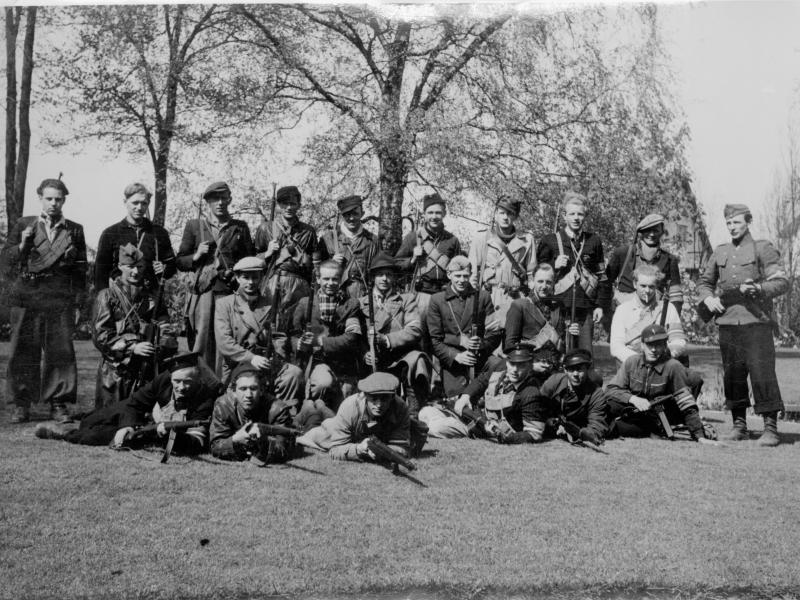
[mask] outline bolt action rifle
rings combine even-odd
[[[576,401],[578,398],[577,394],[570,384],[559,393],[557,397],[560,407],[560,415],[549,424],[555,429],[556,437],[565,441],[572,445],[585,447],[599,453],[609,454],[598,445],[588,440],[582,439],[580,433],[580,427],[568,419],[565,414],[565,404],[569,401]]]
[[[414,267],[407,291],[409,293],[413,293],[417,291],[416,288],[423,258],[421,254],[414,263]],[[416,248],[422,248],[422,238],[420,232],[422,226],[423,218],[422,213],[418,213],[417,221],[415,230],[416,240]]]
[[[185,431],[192,428],[207,426],[211,423],[209,418],[204,420],[172,421],[167,421],[159,423],[154,423],[136,428],[133,433],[128,436],[125,441],[130,442],[141,440],[145,440],[152,437],[157,433],[159,425],[163,425],[164,429],[168,432],[168,438],[160,463],[166,463],[171,455],[178,431]]]

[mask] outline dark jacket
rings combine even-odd
[[[218,398],[214,406],[212,420],[209,433],[210,439],[210,449],[213,456],[225,460],[246,460],[252,453],[252,448],[247,444],[234,443],[232,437],[241,427],[250,422],[294,427],[289,405],[284,402],[267,398],[249,414],[245,414],[244,410],[237,401],[233,392],[228,390],[225,395]],[[285,444],[287,440],[282,436],[275,436],[281,443]]]
[[[311,283],[313,275],[313,257],[317,247],[317,235],[315,229],[310,225],[298,220],[290,229],[279,216],[280,222],[263,221],[256,231],[254,238],[255,252],[261,255],[266,252],[270,242],[274,239],[282,246],[278,254],[270,257],[268,265],[271,272],[278,270],[283,273],[294,274]]]
[[[539,300],[532,292],[529,296],[516,299],[511,303],[506,318],[504,348],[507,352],[518,345],[528,345],[535,348],[541,347],[548,340],[552,341],[557,350],[563,350],[565,326],[563,314],[563,306],[560,301],[554,298]]]
[[[542,394],[539,399],[543,406],[537,406],[536,412],[543,416],[542,421],[562,416],[568,421],[582,428],[588,428],[595,432],[599,437],[604,437],[607,431],[606,415],[607,411],[607,403],[604,391],[587,377],[579,387],[575,388],[571,387],[566,373],[555,373],[546,380],[541,389]]]
[[[140,227],[136,227],[124,219],[107,228],[102,232],[98,243],[94,269],[94,284],[97,291],[104,289],[109,286],[109,280],[119,275],[118,264],[118,258],[119,248],[129,243],[139,248],[147,262],[147,268],[144,275],[145,286],[151,289],[155,289],[158,279],[152,269],[152,262],[157,259],[166,265],[163,275],[165,279],[171,278],[176,272],[177,267],[173,250],[168,232],[162,227],[152,223],[149,219],[144,219]]]
[[[661,292],[669,280],[669,291],[670,301],[677,304],[682,304],[683,300],[679,262],[678,258],[665,250],[659,248],[652,261],[647,261],[641,256],[640,243],[636,243],[631,251],[631,244],[618,247],[611,254],[606,269],[606,274],[609,282],[612,287],[616,284],[618,291],[624,293],[634,293],[633,278],[633,270],[641,264],[650,264],[664,274],[665,278],[661,288]],[[630,250],[630,258],[626,261]]]
[[[545,421],[542,417],[542,408],[544,401],[542,397],[541,383],[534,373],[530,372],[526,379],[515,385],[507,381],[505,377],[505,365],[500,364],[495,371],[484,370],[466,387],[463,393],[469,396],[472,407],[483,407],[491,418],[498,419],[502,417],[515,431],[520,432],[524,430],[525,426],[537,421]]]
[[[448,231],[443,229],[437,236],[433,236],[427,228],[424,227],[416,231],[409,232],[403,239],[400,247],[395,256],[397,266],[411,278],[415,269],[417,270],[417,278],[416,291],[431,294],[441,291],[449,282],[446,270],[447,265],[454,256],[463,254],[459,239]],[[412,263],[411,258],[419,239],[424,249],[430,246],[432,256],[425,252],[418,263]]]
[[[362,276],[368,279],[368,267],[380,248],[377,240],[374,235],[363,227],[361,233],[351,241],[339,231],[338,236],[339,252],[345,257],[345,263],[341,279],[341,289],[346,290],[349,296],[356,300],[366,293],[366,287],[363,282]],[[319,238],[314,260],[318,263],[333,257],[336,252],[334,247],[332,230],[326,230]]]

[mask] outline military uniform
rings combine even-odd
[[[558,351],[563,351],[565,326],[563,312],[563,306],[560,301],[554,298],[541,299],[532,292],[529,296],[516,299],[511,303],[506,317],[505,336],[503,346],[506,351],[516,347],[521,344],[536,348],[540,347],[549,341]]]
[[[571,385],[566,373],[554,373],[544,383],[541,388],[541,394],[537,400],[542,403],[534,407],[537,418],[545,425],[553,419],[563,418],[570,423],[582,429],[587,428],[599,439],[603,439],[607,432],[607,402],[604,390],[587,376],[579,386]],[[556,436],[556,427],[550,426],[545,428],[544,437],[552,437]]]

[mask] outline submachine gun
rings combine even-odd
[[[373,435],[367,438],[367,446],[370,452],[375,456],[377,461],[389,466],[393,474],[404,477],[422,487],[427,487],[424,483],[409,474],[410,471],[416,470],[416,464],[384,443],[377,436]],[[401,465],[406,471],[400,469]]]

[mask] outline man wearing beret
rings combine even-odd
[[[637,225],[635,243],[621,246],[615,249],[610,256],[606,270],[607,277],[614,287],[614,304],[619,305],[635,296],[634,270],[642,264],[651,265],[664,275],[659,280],[659,293],[668,293],[670,302],[675,308],[678,315],[680,315],[684,299],[682,290],[679,263],[679,259],[662,248],[660,244],[665,232],[664,217],[656,213],[645,216]]]
[[[11,283],[9,298],[10,319],[12,331],[7,376],[7,405],[14,407],[10,422],[19,423],[29,421],[31,403],[40,402],[50,405],[51,417],[59,420],[67,417],[66,403],[76,403],[77,385],[77,369],[72,338],[77,315],[86,295],[86,248],[82,226],[64,218],[62,211],[68,192],[66,185],[59,179],[44,179],[37,189],[42,212],[40,216],[24,216],[14,224],[2,249],[2,261],[7,280]]]
[[[301,369],[290,362],[291,353],[288,336],[276,326],[274,297],[260,293],[265,267],[264,261],[257,257],[246,257],[239,260],[233,267],[237,288],[234,293],[219,299],[214,316],[214,330],[218,350],[223,360],[221,381],[227,382],[234,367],[241,363],[247,363],[267,378],[268,391],[284,402],[296,403],[302,394],[303,384],[303,374]]]
[[[470,248],[469,259],[472,266],[471,284],[476,287],[482,269],[483,286],[490,291],[496,319],[501,328],[505,326],[506,314],[512,301],[528,293],[530,279],[537,263],[533,233],[518,231],[515,225],[520,213],[521,202],[502,197],[496,204],[494,219],[495,227],[490,231],[481,229]]]
[[[368,326],[364,339],[366,371],[371,368],[392,373],[406,383],[406,399],[413,417],[428,400],[432,368],[431,360],[428,355],[420,351],[422,334],[421,321],[417,311],[417,302],[413,293],[403,294],[395,290],[397,267],[394,259],[382,251],[374,257],[369,269],[372,286],[374,323],[369,323],[369,297],[360,298],[361,310]],[[370,339],[374,339],[376,357],[372,355],[369,345]]]
[[[297,439],[297,443],[314,449],[328,452],[333,459],[354,461],[375,460],[367,445],[367,438],[374,436],[400,454],[409,456],[411,445],[411,421],[408,408],[396,392],[400,381],[389,373],[377,372],[358,382],[358,393],[348,397],[343,401],[334,417],[325,420],[320,426],[313,429]]]
[[[448,265],[448,277],[451,283],[445,289],[432,296],[427,316],[427,322],[433,352],[440,364],[444,396],[459,395],[470,380],[470,371],[476,374],[487,368],[491,371],[499,359],[490,357],[501,341],[503,332],[494,318],[495,311],[490,294],[484,290],[477,291],[470,283],[472,267],[467,257],[455,256]],[[472,331],[474,307],[478,302],[478,318],[474,336]]]
[[[206,450],[208,442],[208,425],[198,425],[178,431],[167,431],[163,423],[178,421],[205,421],[211,418],[215,399],[225,391],[221,383],[207,367],[200,362],[197,353],[184,353],[166,361],[167,371],[162,372],[153,380],[132,394],[126,401],[110,405],[93,411],[83,416],[78,428],[44,423],[38,426],[35,432],[36,436],[45,439],[59,439],[78,444],[100,446],[112,444],[115,448],[132,445],[137,446],[150,444],[165,445],[171,439],[175,452],[183,454],[197,454]],[[149,424],[157,424],[157,429],[146,436],[134,436],[135,429]]]
[[[667,434],[656,411],[650,408],[656,408],[664,414],[671,428],[677,424],[685,424],[692,438],[697,441],[704,441],[707,435],[699,414],[699,409],[690,389],[685,367],[670,356],[667,346],[668,333],[661,325],[653,324],[644,328],[641,335],[642,349],[640,353],[627,359],[606,388],[608,402],[609,436],[644,437],[654,434],[663,436]],[[655,407],[650,403],[659,399],[659,404]]]
[[[789,286],[778,252],[770,242],[765,240],[754,240],[749,231],[752,216],[747,206],[740,204],[732,204],[725,207],[724,214],[731,241],[716,248],[709,259],[697,285],[698,299],[715,316],[719,329],[719,343],[723,362],[726,405],[731,411],[733,419],[733,433],[727,438],[733,441],[749,439],[745,412],[749,406],[748,373],[753,394],[755,413],[764,418],[764,432],[759,441],[760,446],[778,446],[777,420],[778,412],[784,409],[775,371],[775,355],[772,331],[774,322],[772,299],[786,292]]]
[[[363,210],[363,198],[353,194],[337,201],[338,216],[334,228],[323,233],[320,237],[315,258],[317,264],[329,259],[336,261],[342,270],[340,287],[352,298],[357,300],[367,293],[366,277],[367,269],[373,258],[380,248],[377,238],[362,226]]]
[[[118,274],[119,248],[131,243],[142,252],[146,267],[142,276],[144,288],[153,290],[158,286],[159,282],[172,277],[176,271],[175,256],[168,232],[162,227],[153,223],[148,217],[152,194],[145,185],[137,182],[127,186],[123,193],[123,201],[127,214],[123,220],[105,229],[101,234],[98,244],[94,270],[94,282],[96,292],[109,287],[111,281]]]
[[[317,243],[317,234],[312,226],[300,220],[298,214],[301,204],[301,194],[296,186],[286,186],[277,190],[276,196],[277,214],[273,222],[265,220],[258,228],[254,237],[255,250],[267,265],[267,276],[261,281],[261,294],[270,296],[279,290],[280,312],[279,328],[284,330],[291,317],[294,307],[301,297],[307,296],[310,292],[310,285],[314,276],[313,259]]]
[[[602,243],[599,236],[583,229],[586,213],[586,199],[580,194],[569,192],[565,194],[563,206],[564,228],[543,237],[537,249],[537,259],[539,263],[548,263],[555,268],[555,294],[564,304],[566,314],[572,315],[574,306],[575,321],[580,325],[580,336],[568,336],[568,347],[578,346],[591,352],[594,324],[599,324],[603,317],[603,307],[608,305],[610,290],[606,276]]]
[[[187,340],[191,349],[200,353],[205,362],[221,376],[222,370],[222,360],[217,350],[214,332],[214,313],[216,304],[219,299],[230,294],[236,288],[232,269],[238,260],[246,256],[252,256],[255,252],[248,226],[244,221],[232,218],[228,210],[231,199],[231,191],[225,182],[216,182],[207,187],[202,196],[208,210],[207,216],[189,220],[185,227],[177,258],[178,270],[195,272],[189,292],[186,310],[187,330]]]
[[[145,337],[145,329],[149,322],[155,322],[159,328],[164,328],[170,323],[164,299],[147,292],[144,288],[144,275],[148,267],[141,250],[129,243],[116,250],[118,275],[114,278],[110,286],[100,291],[95,299],[92,318],[92,334],[94,345],[101,353],[102,359],[98,368],[95,395],[95,409],[127,399],[131,392],[149,381],[140,379],[142,374],[151,379],[156,376],[155,370],[147,367],[158,360],[166,358],[167,345],[166,340],[170,339],[174,343],[169,345],[173,354],[177,347],[177,340],[173,337],[165,338],[165,346],[161,350]]]

